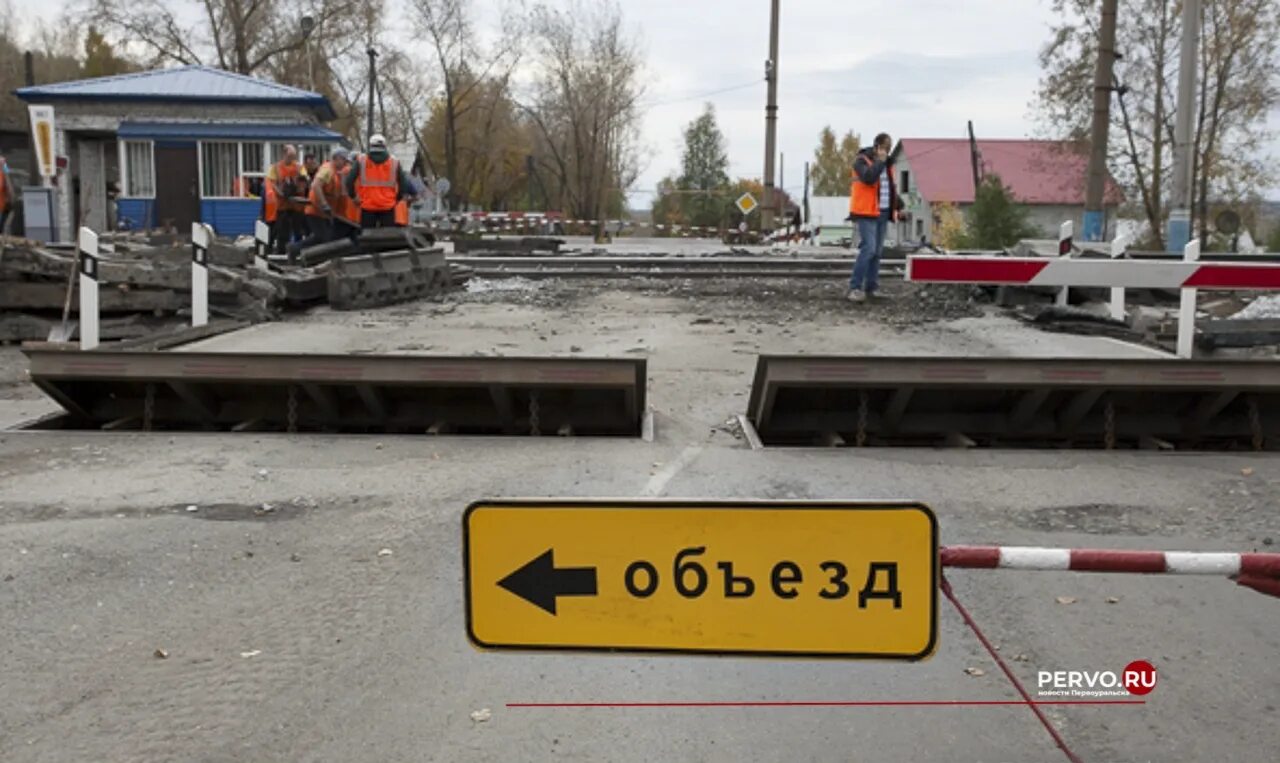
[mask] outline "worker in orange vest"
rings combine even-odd
[[[381,135],[376,134],[370,137],[368,153],[358,158],[347,180],[347,193],[358,202],[361,211],[360,224],[362,229],[407,225],[407,202],[413,195],[413,186],[410,179],[395,157],[390,155],[385,138]],[[402,199],[406,200],[403,216],[403,223],[397,221],[396,206]]]
[[[294,260],[303,248],[331,241],[338,237],[335,231],[337,218],[345,209],[346,196],[343,184],[343,173],[349,163],[349,153],[344,149],[339,148],[334,151],[330,160],[319,166],[311,173],[308,197],[304,212],[311,234],[301,241],[291,244],[289,248],[290,259]]]
[[[862,149],[853,162],[850,201],[850,212],[859,233],[859,252],[853,268],[847,298],[853,302],[863,302],[869,297],[875,297],[878,289],[879,266],[888,222],[894,219],[903,204],[897,193],[893,176],[892,139],[886,132],[876,136],[873,147]]]
[[[265,185],[266,199],[264,217],[272,226],[272,247],[277,254],[284,254],[287,246],[291,241],[303,238],[306,234],[304,210],[305,202],[305,182],[302,176],[296,148],[292,146],[285,146],[283,158],[268,169]]]
[[[8,168],[5,157],[0,154],[0,234],[7,234],[6,226],[14,203],[14,196]]]

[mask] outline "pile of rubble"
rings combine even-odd
[[[207,256],[210,316],[238,324],[276,320],[284,311],[328,303],[337,309],[363,308],[438,295],[464,281],[469,273],[451,271],[430,235],[415,229],[371,231],[355,243],[346,240],[304,250],[297,263],[273,256],[265,269],[255,266],[251,239],[212,242]],[[192,252],[190,243],[170,234],[101,236],[98,269],[101,338],[105,340],[133,339],[189,322],[191,303]],[[75,246],[9,238],[0,242],[0,342],[44,340],[78,320],[78,260]],[[62,337],[70,339],[70,330],[63,329]]]

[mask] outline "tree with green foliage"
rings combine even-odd
[[[1266,251],[1270,253],[1280,253],[1280,225],[1277,225],[1272,231],[1266,241]]]
[[[684,131],[684,145],[681,172],[678,177],[665,179],[660,183],[653,210],[654,222],[659,224],[716,227],[722,223],[726,213],[726,205],[732,202],[729,193],[728,162],[725,137],[717,125],[713,106],[708,102],[701,115],[687,125]]]
[[[974,203],[965,211],[967,234],[964,242],[965,246],[981,249],[1000,249],[1017,243],[1021,239],[1037,237],[1041,233],[1028,220],[1028,213],[1025,207],[1017,203],[1011,191],[995,173],[985,175],[977,190]]]
[[[810,177],[813,184],[813,196],[848,196],[851,180],[851,169],[859,149],[859,136],[852,131],[847,132],[837,143],[837,137],[830,126],[825,126],[819,134],[819,146],[815,149],[813,162],[810,168]]]

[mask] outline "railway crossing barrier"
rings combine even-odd
[[[79,282],[80,350],[91,350],[99,346],[99,297],[98,264],[99,251],[97,234],[86,227],[81,227],[77,238]]]
[[[920,283],[934,283],[1068,287],[1109,287],[1113,290],[1112,314],[1117,312],[1117,299],[1122,305],[1124,288],[1156,288],[1181,290],[1177,349],[1179,357],[1191,358],[1197,290],[1280,290],[1280,265],[1268,263],[1226,262],[1200,262],[1200,245],[1197,239],[1186,245],[1182,261],[1143,261],[1117,256],[1114,249],[1110,258],[1068,257],[1059,258],[914,254],[907,257],[906,280]]]

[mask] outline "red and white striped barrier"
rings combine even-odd
[[[923,283],[1010,285],[1062,287],[1057,297],[1060,305],[1068,287],[1112,287],[1112,316],[1123,315],[1123,291],[1126,287],[1181,289],[1177,351],[1179,357],[1190,358],[1192,354],[1197,289],[1232,290],[1280,290],[1280,265],[1268,263],[1201,263],[1199,239],[1187,243],[1182,262],[1140,261],[1119,258],[1114,248],[1111,259],[1076,258],[1061,256],[1055,258],[990,256],[908,255],[905,280]],[[1060,249],[1070,246],[1069,230],[1065,224]]]
[[[1058,287],[1063,286],[1081,287],[1198,288],[1221,290],[1280,290],[1280,265],[1272,264],[1183,262],[1063,258],[935,255],[908,255],[906,275],[908,280],[926,283],[969,283]]]
[[[939,550],[943,567],[986,569],[1199,575],[1213,575],[1227,577],[1242,585],[1269,595],[1280,597],[1280,553],[1181,552],[1096,549],[1075,549],[1007,546],[946,546]]]

